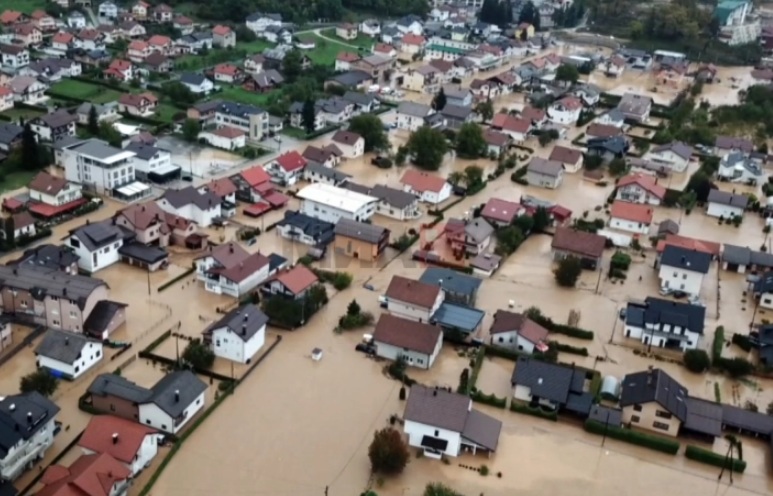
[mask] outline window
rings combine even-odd
[[[164,424],[162,424],[161,427],[163,430],[166,430],[166,425]]]
[[[687,274],[683,274],[682,277],[683,280],[686,280],[687,278]]]
[[[95,355],[97,358],[101,356],[101,352],[98,350],[97,350]]]
[[[498,338],[498,342],[500,343],[504,343],[502,342],[504,341],[502,337],[501,336]]]
[[[660,422],[655,421],[654,423],[653,421],[653,427],[660,430],[668,431],[670,427],[668,424]]]
[[[76,374],[77,373],[78,373],[80,369],[79,365],[78,367],[77,365],[74,370]]]
[[[631,421],[632,423],[636,423],[640,422],[640,417],[636,415],[635,415],[631,417]]]
[[[150,425],[151,423],[151,422],[148,418],[146,421],[146,424]]]
[[[656,411],[656,416],[665,419],[670,419],[672,418],[672,414],[671,413],[659,410]]]
[[[74,238],[70,238],[70,244],[72,247],[79,248],[80,246],[80,241]]]
[[[439,431],[437,430],[435,430],[434,435],[435,437],[439,436]]]
[[[676,277],[674,278],[678,277],[678,273],[676,272],[674,272],[673,275],[673,277]]]
[[[635,404],[633,408],[635,410],[633,411],[641,412],[642,410],[642,406],[638,404]]]
[[[112,404],[110,404],[110,411],[114,411],[113,412],[116,410],[114,405]]]

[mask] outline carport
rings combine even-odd
[[[136,181],[117,188],[113,189],[114,196],[124,201],[131,202],[139,200],[148,196],[152,193],[152,189],[147,185],[138,181]]]
[[[168,253],[164,250],[155,246],[148,246],[138,242],[133,242],[128,244],[123,245],[118,251],[122,261],[127,264],[145,269],[151,272],[155,271],[165,266],[168,262]]]
[[[432,316],[431,323],[437,324],[445,331],[459,331],[467,335],[473,334],[479,328],[484,316],[484,312],[476,309],[444,302]]]
[[[179,180],[181,176],[181,167],[170,164],[167,164],[146,174],[150,180],[156,183],[165,183],[176,180]]]
[[[708,443],[713,442],[714,438],[721,436],[722,432],[722,405],[715,402],[712,402],[689,396],[686,398],[687,414],[685,421],[681,427],[681,434],[690,435]]]

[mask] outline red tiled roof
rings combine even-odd
[[[394,47],[388,44],[384,43],[379,43],[373,48],[374,52],[389,53],[390,53],[395,50]]]
[[[174,18],[174,24],[181,25],[189,25],[193,24],[193,23],[192,19],[188,18],[189,17],[182,15],[180,15]]]
[[[647,205],[637,204],[620,201],[616,201],[612,204],[610,214],[611,218],[617,218],[639,223],[644,224],[649,224],[652,222],[653,212],[652,208]]]
[[[224,138],[231,139],[237,138],[246,134],[243,130],[236,128],[228,126],[225,126],[209,131],[213,134]]]
[[[440,192],[446,184],[446,180],[439,176],[429,174],[425,172],[409,169],[404,174],[400,181],[403,184],[409,185],[413,189],[420,192],[429,191],[436,192]]]
[[[563,98],[559,101],[565,108],[571,111],[581,109],[583,105],[579,99],[575,97],[568,96]]]
[[[98,39],[103,36],[101,32],[95,29],[89,28],[85,28],[78,33],[78,38],[85,40],[94,40]]]
[[[540,122],[546,119],[546,114],[545,110],[530,106],[526,106],[520,113],[521,117],[529,120],[532,122]]]
[[[222,25],[217,25],[212,29],[213,33],[220,36],[225,36],[232,32],[231,31],[230,27]]]
[[[337,55],[336,60],[344,62],[353,62],[359,60],[360,58],[358,55],[352,52],[344,51],[345,52],[341,52]]]
[[[223,74],[227,75],[234,76],[238,73],[240,69],[236,66],[232,64],[225,63],[217,65],[214,69],[214,72],[218,74]]]
[[[148,43],[142,40],[132,40],[128,46],[128,50],[137,51],[143,51],[147,49],[149,45],[148,44]]]
[[[36,20],[40,20],[45,18],[52,17],[48,13],[41,9],[37,9],[29,16],[32,18]]]
[[[254,274],[269,264],[268,258],[260,253],[254,253],[238,264],[218,270],[217,273],[227,279],[236,283],[239,283],[243,281],[248,277]]]
[[[423,45],[426,41],[424,37],[422,36],[411,33],[408,33],[403,36],[401,40],[401,44],[416,45]]]
[[[291,151],[283,154],[276,158],[275,160],[279,166],[287,172],[291,172],[296,170],[301,169],[307,164],[306,160],[296,151]]]
[[[74,38],[72,34],[67,32],[58,32],[53,36],[52,41],[54,43],[62,43],[67,44],[71,42]]]
[[[433,353],[441,338],[442,332],[438,326],[413,321],[382,313],[373,333],[374,341],[391,345],[396,347],[429,355]]]
[[[120,59],[113,59],[108,68],[123,72],[131,68],[132,64],[128,61]]]
[[[586,135],[592,137],[599,137],[606,138],[621,135],[622,131],[618,128],[614,126],[596,123],[591,123],[588,127],[586,131]]]
[[[667,234],[665,239],[659,241],[657,247],[657,252],[662,253],[667,245],[675,246],[691,250],[699,251],[707,253],[713,256],[718,256],[720,252],[720,244],[708,241],[701,240],[675,234]]]
[[[109,496],[115,484],[128,478],[132,474],[126,466],[108,454],[93,454],[91,455],[82,455],[68,468],[57,466],[49,467],[44,475],[43,480],[45,487],[35,494],[39,496],[73,496],[77,495],[100,496]]]
[[[277,208],[283,206],[289,202],[289,197],[280,192],[274,191],[270,191],[262,195],[262,198],[272,206],[272,207]]]
[[[393,276],[385,294],[388,298],[415,305],[424,308],[432,308],[441,290],[440,286],[428,284],[400,276]]]
[[[27,209],[32,213],[41,217],[50,218],[55,217],[68,211],[73,210],[87,202],[86,198],[81,198],[62,205],[55,206],[43,203],[30,202]]]
[[[487,144],[500,147],[506,145],[510,139],[509,135],[491,129],[487,129],[484,133],[484,139]]]
[[[645,174],[630,174],[620,179],[617,185],[618,188],[634,184],[639,186],[653,195],[661,199],[664,198],[666,192],[666,188],[658,184],[657,183],[657,178],[653,176]]]
[[[117,460],[127,463],[133,462],[146,436],[157,433],[156,429],[118,417],[110,415],[98,415],[91,418],[78,443],[80,447],[98,453],[107,453]],[[118,435],[114,442],[114,434]]]
[[[262,201],[244,208],[243,213],[246,215],[253,217],[258,217],[271,210],[272,206],[266,202]]]
[[[290,291],[294,294],[299,294],[318,282],[317,276],[308,268],[304,264],[299,264],[294,267],[277,275],[276,279],[280,282]]]
[[[12,10],[5,10],[0,16],[0,23],[6,24],[10,24],[15,22],[19,20],[23,15],[21,12]]]
[[[57,194],[67,185],[67,181],[63,178],[49,174],[49,172],[41,171],[31,181],[28,186],[28,189],[55,196]]]
[[[481,211],[479,215],[485,219],[509,224],[515,217],[522,208],[520,204],[497,198],[490,198]]]
[[[508,116],[505,120],[504,124],[501,126],[503,130],[511,131],[519,133],[527,133],[531,128],[532,123],[529,119],[519,118],[511,116]]]
[[[14,33],[26,36],[34,32],[39,30],[35,25],[31,24],[19,24],[14,29]]]
[[[228,177],[214,180],[207,184],[205,187],[210,191],[222,199],[227,196],[233,194],[237,191],[237,187],[235,185]]]
[[[242,171],[240,174],[245,181],[252,187],[262,184],[270,182],[270,177],[263,167],[259,165],[257,165]]]
[[[579,231],[568,227],[558,227],[555,232],[551,245],[554,250],[565,251],[582,256],[593,258],[597,258],[601,257],[606,245],[606,239],[602,236],[596,234],[583,231]]]
[[[163,35],[154,35],[148,40],[148,44],[158,46],[165,46],[171,44],[172,40],[168,37]]]

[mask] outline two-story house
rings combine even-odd
[[[425,119],[434,113],[434,110],[428,105],[418,103],[403,101],[398,106],[395,117],[395,123],[398,128],[412,131],[416,131],[425,124]]]
[[[221,199],[212,192],[206,191],[201,192],[191,186],[181,189],[168,189],[161,198],[157,200],[159,207],[166,212],[179,216],[194,222],[202,227],[209,227],[217,218],[221,217]]]
[[[620,405],[622,409],[622,423],[641,429],[645,429],[660,435],[677,436],[683,423],[687,423],[692,402],[687,389],[661,369],[655,369],[651,367],[645,371],[628,374],[623,378],[621,386]]]
[[[667,291],[680,291],[686,293],[692,297],[696,297],[700,294],[703,280],[709,270],[712,260],[710,255],[704,252],[671,245],[667,245],[661,255],[659,262],[659,276],[661,288]]]
[[[582,101],[575,97],[567,96],[553,103],[547,110],[547,115],[552,122],[562,125],[573,125],[578,121],[583,107]]]
[[[218,47],[225,48],[234,47],[236,43],[236,34],[230,27],[222,25],[217,25],[212,29],[213,39],[213,44]]]
[[[163,442],[163,435],[153,428],[113,415],[96,415],[91,417],[77,444],[86,455],[99,454],[108,454],[127,468],[132,476],[136,476],[143,470],[148,467],[157,454],[159,445]]]
[[[118,99],[119,108],[119,112],[125,113],[142,117],[146,117],[153,114],[158,104],[158,98],[152,93],[147,92],[139,94],[123,93]]]
[[[450,183],[441,177],[413,169],[409,169],[403,175],[400,182],[403,186],[403,190],[418,197],[420,201],[436,205],[443,202],[450,197],[452,190]]]
[[[373,333],[373,344],[377,356],[393,361],[403,360],[406,365],[424,369],[430,369],[442,348],[443,334],[442,329],[434,324],[418,322],[388,314],[381,314]]]
[[[721,158],[717,175],[720,180],[725,181],[750,185],[757,185],[766,180],[761,165],[742,152],[731,152],[726,154]]]
[[[216,356],[239,363],[249,364],[265,343],[266,326],[269,319],[258,307],[252,303],[233,309],[216,322],[212,324],[203,332],[204,342],[209,344]]]
[[[30,202],[29,209],[34,213],[45,216],[46,211],[49,210],[53,213],[65,212],[78,207],[84,203],[81,186],[58,176],[54,176],[44,171],[40,171],[28,185]]]
[[[311,289],[319,283],[319,279],[309,268],[302,264],[297,264],[293,267],[279,272],[268,281],[264,286],[263,290],[268,294],[281,296],[290,299],[300,300],[306,297]]]
[[[56,417],[60,409],[57,405],[36,391],[31,393],[11,394],[0,399],[0,430],[3,440],[2,458],[0,458],[0,478],[6,481],[12,481],[16,479],[27,469],[43,459],[48,449],[53,445]]]
[[[159,183],[165,183],[179,178],[181,174],[181,168],[172,164],[171,157],[171,153],[155,146],[146,144],[139,142],[132,142],[127,145],[125,149],[134,153],[134,166],[136,178],[143,181],[151,181]]]
[[[399,220],[408,220],[415,219],[421,216],[421,211],[419,207],[419,198],[414,194],[384,185],[376,185],[372,187],[365,186],[348,181],[343,184],[344,188],[379,199],[374,213]]]
[[[290,151],[282,154],[266,165],[265,170],[271,178],[271,181],[283,185],[290,186],[296,183],[302,176],[303,170],[307,163],[301,154],[296,151]]]
[[[651,297],[647,297],[644,303],[632,302],[628,303],[625,316],[624,336],[641,342],[646,346],[664,347],[676,349],[683,351],[698,348],[704,329],[706,308],[702,306]]]
[[[18,45],[13,45],[5,43],[0,43],[0,55],[2,62],[2,66],[12,69],[17,69],[28,65],[30,61],[29,52],[25,47]]]
[[[88,140],[77,140],[72,143],[61,141],[64,145],[56,149],[56,153],[59,158],[58,164],[63,166],[65,170],[65,177],[68,181],[90,185],[100,194],[110,192],[119,187],[135,181],[134,165],[133,161],[135,154],[131,151],[115,148],[100,140],[92,139]]]
[[[238,298],[246,295],[269,278],[269,259],[260,253],[250,254],[238,244],[231,242],[219,246],[198,257],[195,261],[197,278],[203,282],[206,290],[218,294],[225,294]]]
[[[122,227],[134,233],[135,241],[147,245],[157,245],[162,248],[172,245],[185,246],[188,238],[196,232],[196,224],[189,220],[161,209],[155,201],[149,201],[143,203],[133,204],[119,211],[113,218],[115,225]]]
[[[660,205],[664,198],[666,193],[666,188],[658,184],[658,177],[653,175],[638,173],[628,175],[618,180],[615,199],[627,202],[654,205]]]
[[[246,132],[249,141],[261,141],[268,133],[268,113],[264,110],[255,106],[225,101],[220,103],[215,109],[215,123],[217,127],[233,127]]]
[[[644,204],[631,203],[623,201],[614,201],[610,210],[610,219],[609,226],[614,229],[637,235],[648,235],[653,219],[653,210],[651,206]]]
[[[385,294],[387,301],[387,309],[390,314],[410,320],[428,323],[444,301],[446,295],[440,286],[427,284],[400,276],[393,276]]]
[[[69,136],[75,136],[77,116],[63,109],[61,109],[52,113],[46,114],[30,121],[30,125],[39,142],[54,142]]]
[[[127,243],[133,240],[133,234],[119,226],[113,224],[112,219],[108,219],[92,223],[88,222],[80,227],[71,230],[65,238],[66,244],[70,246],[79,258],[78,266],[88,273],[93,273],[120,261],[121,257],[120,249]]]
[[[51,329],[44,336],[35,350],[37,367],[48,370],[56,376],[69,380],[74,380],[81,376],[103,359],[103,347],[101,342],[87,337],[83,334],[66,331]]]

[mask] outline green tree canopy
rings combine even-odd
[[[47,369],[41,368],[21,378],[20,383],[20,390],[22,393],[33,392],[37,392],[46,397],[50,397],[56,390],[58,386],[58,379]]]
[[[469,122],[462,125],[456,137],[456,151],[459,157],[467,159],[475,159],[487,155],[487,144],[484,138],[481,126],[476,123]]]
[[[400,474],[410,460],[410,453],[407,445],[400,431],[388,427],[375,432],[373,441],[369,447],[368,453],[373,472],[388,475]]]
[[[448,149],[448,144],[444,135],[439,131],[429,127],[425,126],[420,128],[411,135],[406,145],[412,158],[412,162],[418,167],[425,170],[438,170]]]
[[[576,66],[572,64],[565,64],[560,65],[556,71],[555,80],[567,83],[569,85],[575,84],[579,79],[579,72]]]
[[[362,114],[352,118],[349,123],[349,131],[356,133],[363,137],[365,144],[365,151],[369,152],[373,151],[382,152],[389,150],[390,145],[388,136],[384,129],[384,124],[378,116],[371,114]]]
[[[554,271],[555,279],[559,286],[566,287],[574,287],[576,284],[582,272],[582,266],[579,258],[572,256],[567,256],[559,261],[558,265]]]
[[[194,368],[203,369],[207,369],[211,368],[215,360],[215,355],[211,348],[204,343],[199,339],[192,339],[186,347],[182,355],[183,360],[191,364]]]
[[[182,126],[182,131],[184,139],[189,142],[194,142],[198,140],[198,135],[200,131],[200,125],[198,121],[194,119],[186,119]]]

